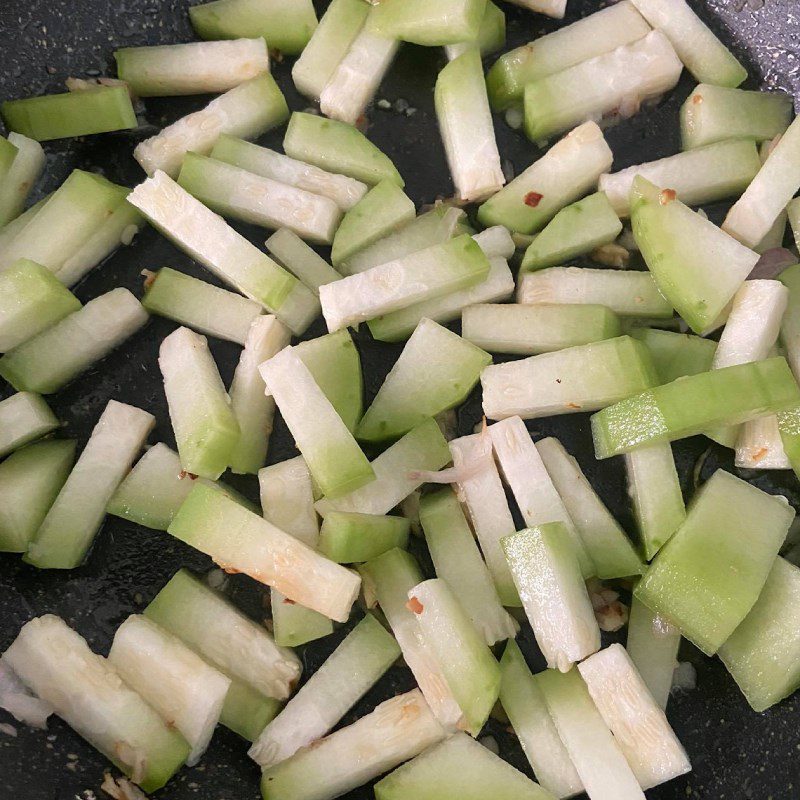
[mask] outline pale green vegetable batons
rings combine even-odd
[[[231,403],[205,338],[185,328],[179,328],[162,341],[159,351],[159,367],[163,376],[165,393],[182,467],[186,472],[215,481],[227,468],[240,433],[238,424],[231,408]]]
[[[384,35],[426,46],[446,45],[472,41],[477,39],[485,8],[485,0],[441,0],[433,5],[423,0],[384,0],[374,15],[374,27]]]
[[[711,369],[717,345],[715,341],[692,335],[650,328],[633,328],[630,332],[631,336],[643,342],[649,351],[661,383],[669,383],[678,378],[705,372]]]
[[[25,203],[36,184],[45,167],[45,152],[36,140],[11,131],[7,140],[15,150],[13,158],[7,167],[0,186],[0,229],[16,218],[23,212]]]
[[[566,673],[576,663],[600,648],[600,632],[583,578],[575,547],[562,522],[551,522],[521,531],[503,539],[502,546],[527,616],[539,646],[550,668]]]
[[[263,37],[270,48],[293,56],[303,51],[317,26],[317,18],[311,0],[216,0],[212,2],[189,7],[189,15],[193,28],[200,38],[211,40]]]
[[[680,113],[682,148],[687,150],[730,139],[747,139],[759,142],[771,140],[785,132],[791,120],[792,112],[792,98],[779,92],[749,91],[701,83],[692,92],[682,106]]]
[[[800,405],[800,390],[784,358],[777,357],[703,373],[673,381],[609,406],[591,417],[596,456],[600,459],[630,451],[642,446],[685,438],[718,426],[736,424]]]
[[[15,452],[0,464],[0,552],[26,552],[29,543],[38,530],[48,511],[64,484],[73,465],[76,443],[72,440],[52,440],[32,444]]]
[[[43,569],[73,569],[81,564],[102,524],[106,513],[106,506],[140,452],[155,423],[155,417],[139,408],[110,400],[95,427],[89,440],[31,542],[24,558],[26,562]]]
[[[60,423],[41,395],[28,392],[20,392],[0,401],[0,456],[4,456],[22,446],[38,439],[59,427]]]
[[[92,652],[83,638],[58,617],[46,615],[34,619],[24,625],[16,639],[2,657],[37,696],[47,703],[80,735],[149,793],[161,788],[183,764],[189,755],[190,747],[180,734],[172,728],[132,689],[127,686],[109,661]]]
[[[284,97],[273,77],[267,73],[244,82],[211,101],[205,108],[180,119],[152,137],[140,143],[134,150],[134,156],[149,176],[162,171],[173,177],[177,176],[186,153],[191,151],[203,155],[208,155],[221,133],[242,138],[254,138],[283,123],[289,116],[289,110]]]
[[[49,269],[30,260],[22,259],[0,273],[0,352],[7,352],[23,342],[35,336],[80,308],[81,304],[73,294],[62,285]]]
[[[320,532],[319,545],[320,552],[338,563],[347,564],[368,561],[396,547],[406,549],[410,530],[410,522],[403,517],[361,514],[357,512],[344,512],[332,511],[327,513]]]
[[[260,74],[269,72],[269,60],[266,43],[262,38],[242,38],[232,41],[196,42],[182,44],[124,48],[114,51],[118,77],[127,83],[133,93],[140,97],[222,93]]]
[[[281,228],[266,240],[265,246],[275,259],[300,280],[318,296],[320,286],[341,279],[342,275],[333,268],[295,233],[287,228]]]
[[[635,597],[681,630],[682,634],[708,655],[714,654],[746,616],[757,600],[794,516],[794,511],[783,498],[770,495],[719,469],[704,486],[689,508],[686,520],[659,554],[636,587]],[[760,531],[757,540],[752,537],[752,530]]]
[[[427,417],[432,417],[462,403],[477,384],[482,369],[491,362],[491,357],[484,351],[431,320],[423,319],[418,325],[372,403],[363,416],[356,431],[359,440],[373,442],[397,439],[418,425]]]
[[[356,128],[348,124],[306,113],[296,112],[291,115],[283,144],[286,154],[295,159],[306,162],[331,172],[345,175],[374,186],[382,180],[388,180],[402,187],[405,183],[391,160],[383,153]]]
[[[138,124],[127,86],[98,86],[87,90],[5,101],[0,108],[0,112],[8,129],[38,141],[46,141],[136,128]]]
[[[550,794],[502,759],[464,733],[458,733],[438,745],[428,750],[381,780],[374,788],[376,800],[405,800],[412,797],[416,800],[478,800],[490,796],[496,800],[553,800]]]
[[[782,558],[777,557],[758,600],[742,622],[717,652],[755,712],[761,712],[793,693],[800,683],[797,628],[795,624],[800,588],[800,569]]]
[[[712,328],[758,260],[758,255],[683,204],[667,189],[661,189],[638,175],[634,180],[631,192],[631,216],[634,235],[647,265],[662,293],[697,334]]]
[[[501,660],[501,678],[500,701],[508,717],[539,783],[557,798],[569,798],[583,791],[583,786],[547,708],[543,694],[532,674],[516,641],[511,640],[507,644]]]

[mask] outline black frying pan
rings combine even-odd
[[[697,667],[698,688],[670,700],[669,717],[692,759],[693,773],[647,793],[658,800],[693,798],[779,800],[800,797],[800,701],[794,696],[760,716],[752,712],[719,661],[685,644],[679,657]],[[16,556],[0,555],[0,650],[8,646],[24,621],[48,611],[65,617],[99,652],[106,653],[117,626],[131,613],[139,612],[178,568],[209,569],[209,560],[171,537],[109,516],[85,566],[70,572],[42,572],[26,566]],[[62,90],[65,77],[113,75],[112,54],[115,47],[191,41],[186,0],[0,0],[0,99]],[[445,63],[441,48],[404,47],[377,96],[393,102],[392,110],[371,109],[369,136],[392,157],[407,181],[406,190],[418,206],[453,193],[433,112],[432,91],[437,70]],[[149,326],[102,363],[49,400],[70,435],[82,446],[109,398],[141,406],[157,415],[158,425],[152,440],[174,445],[156,359],[159,341],[176,326],[155,317]],[[72,800],[97,794],[107,762],[55,717],[46,733],[18,726],[15,739],[0,733],[0,800]],[[752,88],[782,88],[797,96],[800,89],[800,11],[797,0],[710,0],[692,3],[750,69]],[[183,769],[160,795],[175,800],[235,800],[258,797],[258,768],[246,756],[246,742],[220,727],[199,767]],[[131,134],[113,134],[46,144],[49,166],[35,197],[54,189],[74,167],[99,170],[115,181],[133,186],[145,177],[130,155],[136,141],[155,129]],[[120,285],[141,294],[140,269],[171,265],[214,283],[214,279],[150,228],[85,279],[76,292],[83,302]],[[607,132],[617,169],[678,151],[678,108],[693,84],[686,76],[658,108],[640,115]],[[595,463],[585,414],[531,422],[535,438],[556,434],[577,457],[601,495],[628,530],[633,530],[620,460]],[[712,449],[698,474],[705,480],[717,467],[729,468],[767,491],[783,493],[800,509],[800,485],[791,473],[734,471],[729,450]],[[364,365],[367,400],[371,399],[401,348],[372,342],[365,332],[357,337]],[[508,22],[508,48],[555,29],[558,23],[503,3]],[[346,725],[387,698],[414,685],[408,670],[396,666],[343,721]],[[520,172],[538,155],[534,146],[498,119],[496,125],[501,155]],[[208,98],[148,100],[146,121],[157,128],[204,104]],[[698,436],[674,445],[687,498],[693,491],[693,469],[710,442]],[[242,576],[228,584],[235,601],[256,617],[264,617],[263,591]],[[503,757],[531,774],[516,738],[492,720],[487,729],[497,740]],[[307,675],[317,668],[346,633],[346,628],[301,650]],[[240,348],[214,339],[210,343],[227,384],[231,377]],[[294,111],[310,105],[292,88],[288,63],[274,64],[274,72]],[[279,420],[270,446],[270,463],[296,454],[285,428]],[[473,397],[459,412],[460,433],[470,432],[480,417],[480,397]],[[598,0],[569,0],[567,23],[606,5]],[[535,670],[544,666],[528,628],[519,639]],[[255,500],[257,484],[254,478],[230,481]],[[253,227],[236,226],[255,242],[262,244],[266,233]],[[283,130],[265,136],[263,143],[279,148]],[[319,320],[306,336],[319,336],[325,331]],[[347,797],[372,798],[366,787]],[[419,551],[422,566],[431,574],[429,558]],[[717,222],[724,208],[706,208]],[[11,393],[10,386],[0,386],[0,399]],[[1,722],[14,721],[0,710]]]

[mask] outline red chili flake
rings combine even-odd
[[[534,208],[538,207],[539,204],[543,198],[543,195],[537,192],[531,191],[526,194],[524,198],[524,203],[528,206]]]
[[[412,612],[418,615],[422,613],[424,609],[424,607],[419,600],[415,597],[411,597],[406,604],[406,607]]]
[[[580,405],[573,402],[570,402],[565,405],[569,408],[576,409],[581,409]]]
[[[676,199],[677,195],[676,191],[673,189],[665,189],[660,192],[659,197],[659,205],[665,206],[672,202]]]
[[[762,447],[752,456],[753,460],[757,462],[763,459],[767,455],[769,451],[767,447]]]
[[[694,95],[692,99],[692,103],[696,105],[700,104],[704,101],[702,95],[698,94]]]
[[[179,479],[183,479],[187,477],[194,481],[198,478],[198,475],[183,470],[179,473]]]

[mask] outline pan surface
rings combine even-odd
[[[698,688],[670,699],[669,717],[692,760],[693,773],[647,793],[658,800],[692,798],[782,800],[800,797],[800,697],[794,696],[760,716],[752,712],[719,661],[707,658],[685,642],[679,659],[694,664]],[[131,613],[139,612],[181,565],[203,572],[212,566],[206,558],[171,537],[109,516],[85,565],[70,572],[41,572],[22,564],[17,556],[0,555],[0,650],[5,649],[28,618],[48,612],[61,615],[84,635],[95,650],[106,654],[117,626]],[[183,42],[193,38],[186,11],[187,0],[0,0],[0,100],[62,90],[65,78],[113,75],[112,52],[116,47]],[[373,107],[369,112],[369,137],[390,155],[407,181],[406,190],[418,206],[453,194],[433,111],[432,90],[437,71],[445,63],[442,49],[405,46],[376,96],[391,103],[388,109]],[[143,332],[48,401],[81,447],[109,398],[140,406],[156,415],[158,425],[151,440],[174,444],[156,360],[159,343],[176,325],[155,317]],[[88,800],[97,795],[107,762],[57,718],[44,733],[15,724],[16,736],[0,733],[0,800]],[[689,0],[750,69],[750,88],[780,88],[797,96],[800,89],[800,17],[795,0]],[[147,128],[132,134],[115,134],[46,144],[48,167],[34,199],[54,189],[74,167],[99,171],[114,181],[134,187],[144,176],[130,154],[136,141],[208,101],[199,97],[147,100]],[[175,800],[237,800],[258,797],[258,768],[246,757],[246,742],[220,727],[199,767],[184,768],[160,795]],[[84,302],[119,285],[141,294],[140,270],[172,266],[214,283],[214,279],[150,228],[83,281],[76,293]],[[678,108],[693,86],[687,74],[661,105],[607,131],[617,169],[678,151]],[[533,421],[529,426],[536,438],[556,434],[575,455],[606,502],[630,533],[633,529],[620,459],[598,464],[593,458],[587,414]],[[722,466],[768,491],[783,494],[800,509],[800,485],[791,473],[735,471],[729,450],[712,449],[697,472],[701,481]],[[366,399],[369,403],[401,348],[373,343],[364,332],[356,337],[364,365]],[[508,49],[562,25],[503,3],[508,22]],[[497,117],[498,144],[506,166],[520,172],[538,155],[535,147]],[[343,721],[349,724],[382,700],[413,686],[409,671],[396,666]],[[710,443],[701,437],[677,443],[675,453],[687,498],[694,490],[693,470]],[[241,575],[226,587],[234,600],[255,617],[264,617],[264,593]],[[517,740],[493,719],[488,726],[505,759],[531,774]],[[346,633],[347,625],[332,636],[300,650],[307,675],[314,671]],[[210,340],[224,380],[229,383],[240,350],[234,344]],[[273,69],[293,111],[310,105],[292,88],[289,58]],[[296,454],[285,427],[279,419],[270,445],[270,464]],[[459,432],[468,433],[480,418],[480,398],[474,395],[459,411]],[[568,23],[605,5],[597,0],[568,0]],[[528,627],[519,639],[535,670],[544,667]],[[254,478],[230,481],[252,499],[257,499],[257,483]],[[235,226],[255,242],[263,245],[263,230]],[[267,135],[260,143],[280,148],[283,129]],[[373,797],[370,788],[347,795],[352,800]],[[318,320],[306,337],[320,336],[325,330]],[[717,222],[724,208],[706,208]],[[424,570],[431,574],[429,559],[419,551]],[[14,722],[0,710],[0,723]],[[3,384],[0,399],[12,392]]]

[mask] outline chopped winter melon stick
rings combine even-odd
[[[400,655],[400,648],[395,640],[371,614],[367,614],[354,628],[273,721],[264,730],[249,750],[249,755],[263,768],[268,768],[291,757],[299,750],[315,743],[330,732],[359,699],[373,686]]]
[[[332,800],[368,782],[418,754],[445,738],[446,732],[433,715],[418,689],[383,702],[369,714],[295,754],[287,760],[264,770],[261,780],[261,789],[264,800]]]
[[[15,148],[13,156],[0,185],[0,227],[4,226],[19,216],[23,211],[25,203],[45,167],[45,157],[44,150],[38,142],[21,134],[11,132],[7,140],[11,147]]]
[[[477,234],[473,234],[472,238],[476,241],[488,258],[500,258],[508,260],[515,256],[516,248],[513,238],[507,228],[501,225],[497,225],[486,229]]]
[[[474,304],[498,302],[509,298],[514,291],[514,279],[507,262],[504,258],[489,258],[490,268],[488,278],[473,287],[418,303],[397,311],[375,318],[367,323],[372,335],[376,340],[394,342],[409,337],[422,319],[427,318],[442,324],[452,321]]]
[[[229,459],[229,466],[235,474],[256,474],[266,460],[269,440],[272,428],[275,406],[274,398],[265,395],[265,384],[259,372],[259,366],[289,344],[291,334],[273,315],[256,318],[250,328],[230,388],[231,409],[238,424],[239,435]]]
[[[564,18],[566,7],[566,0],[508,0],[512,3],[523,8],[555,18],[560,19]]]
[[[171,319],[181,324],[207,335],[224,339],[244,345],[251,325],[264,311],[260,305],[239,295],[169,268],[164,268],[148,275],[145,281],[145,294],[141,303],[148,312]]]
[[[38,141],[46,141],[136,128],[138,124],[127,87],[121,86],[98,86],[84,91],[47,95],[3,102],[0,111],[8,129]]]
[[[33,444],[14,453],[0,464],[0,552],[25,552],[65,482],[74,462],[75,442],[71,440],[51,440]]]
[[[301,662],[291,649],[277,646],[265,628],[248,617],[225,598],[183,568],[175,574],[144,610],[144,615],[179,638],[209,663],[234,680],[233,689],[237,682],[243,683],[265,696],[281,700],[288,698],[301,673]]]
[[[661,32],[653,31],[637,41],[526,85],[524,93],[525,131],[529,139],[536,141],[547,139],[589,119],[613,113],[618,114],[636,112],[641,102],[657,97],[674,87],[682,70],[682,65],[668,39]]]
[[[38,568],[71,569],[80,565],[100,528],[106,513],[106,506],[141,450],[148,435],[156,423],[154,417],[141,409],[112,400],[107,405],[94,429],[88,442],[29,546],[24,560]]]
[[[639,342],[626,335],[612,339],[568,348],[527,358],[486,367],[481,374],[484,413],[491,419],[502,419],[516,415],[526,419],[598,410],[657,385],[658,379],[646,348]]]
[[[483,637],[477,630],[445,581],[441,579],[431,579],[419,583],[408,592],[408,605],[414,616],[428,651],[438,666],[449,689],[465,716],[460,726],[475,737],[479,734],[498,698],[500,682],[500,668]]]
[[[487,0],[483,16],[480,25],[477,39],[472,42],[463,42],[456,44],[445,45],[445,51],[449,60],[454,60],[470,49],[476,48],[481,56],[487,56],[504,48],[506,39],[506,25],[504,12],[490,0]]]
[[[515,499],[526,526],[533,527],[550,522],[560,522],[573,545],[583,577],[593,576],[596,571],[579,534],[564,504],[547,472],[536,447],[522,420],[518,417],[511,417],[488,427],[494,452],[501,472]]]
[[[712,328],[758,260],[758,254],[742,245],[711,222],[678,200],[670,189],[661,189],[638,175],[634,180],[631,191],[631,218],[635,239],[659,289],[695,332],[700,333]]]
[[[338,621],[346,621],[351,607],[358,593],[360,579],[350,571],[321,556],[306,545],[230,499],[223,492],[205,485],[196,485],[168,528],[169,533],[208,555],[222,568],[247,574],[260,582],[275,587],[287,598]]]
[[[178,454],[162,443],[158,443],[147,450],[122,482],[112,497],[106,509],[108,513],[127,519],[149,528],[166,531],[173,518],[197,481],[203,483],[211,483],[248,508],[249,503],[227,486],[213,483],[183,470]]]
[[[664,34],[674,47],[681,60],[697,81],[725,87],[736,87],[747,78],[747,71],[729,50],[704,23],[684,0],[630,0],[650,25]]]
[[[546,438],[535,444],[543,463],[564,504],[597,571],[597,576],[601,579],[617,578],[640,574],[644,571],[644,567],[631,542],[596,493],[581,469],[576,459],[568,453],[556,438]]]
[[[41,209],[52,196],[52,193],[47,195],[26,210],[21,213],[15,218],[0,228],[0,252],[4,252],[10,243],[23,228],[30,222],[31,222]]]
[[[520,276],[517,293],[517,302],[521,304],[585,304],[605,306],[620,316],[639,318],[670,318],[673,314],[672,306],[660,293],[652,276],[648,272],[574,267],[553,267]]]
[[[361,567],[366,580],[373,587],[378,605],[385,616],[400,647],[404,658],[435,716],[448,730],[464,724],[463,713],[450,690],[440,668],[429,649],[411,607],[408,597],[409,592],[424,579],[413,556],[399,549],[394,549],[368,562]]]
[[[736,451],[735,464],[736,468],[755,469],[791,469],[792,466],[782,443],[777,415],[770,415],[745,422],[741,427],[736,443]]]
[[[71,174],[5,246],[0,257],[0,269],[6,268],[21,258],[27,258],[45,266],[56,274],[64,265],[65,261],[85,243],[125,197],[129,190],[116,185],[97,175],[79,170],[74,170]]]
[[[5,181],[12,164],[18,153],[18,149],[10,140],[0,136],[0,181]]]
[[[177,176],[184,157],[189,151],[204,155],[209,154],[221,133],[242,138],[254,138],[285,122],[290,113],[283,94],[272,76],[266,73],[241,83],[213,100],[203,109],[181,118],[154,136],[140,143],[134,150],[134,157],[150,177],[161,171],[173,177]]]
[[[330,511],[354,511],[377,515],[386,514],[422,485],[425,481],[424,471],[434,471],[442,468],[451,460],[447,444],[436,421],[432,419],[427,419],[386,450],[371,463],[376,479],[356,491],[336,499],[325,498],[316,503],[317,510],[323,517]]]
[[[658,614],[680,628],[682,634],[708,655],[713,655],[745,617],[756,601],[795,514],[783,497],[770,495],[719,469],[704,486],[690,507],[685,521],[653,562],[636,587],[635,596]]]
[[[243,38],[230,41],[196,42],[182,44],[121,48],[114,52],[118,77],[127,83],[132,92],[140,97],[188,95],[225,92],[252,78],[269,71],[269,59],[266,42],[261,38]]]
[[[358,252],[345,263],[339,264],[339,269],[345,274],[351,275],[406,256],[435,245],[444,243],[464,232],[459,230],[466,216],[461,209],[440,205],[416,218],[400,229]]]
[[[506,646],[501,662],[501,677],[500,702],[509,719],[539,783],[557,798],[569,798],[583,791],[583,785],[561,740],[549,712],[542,693],[527,664],[516,642],[512,640]]]
[[[516,529],[508,504],[499,473],[493,458],[491,437],[486,432],[462,437],[451,441],[449,445],[458,479],[456,483],[459,496],[465,504],[477,539],[503,606],[521,606],[520,599],[510,570],[501,546],[502,539],[514,533]]]
[[[677,655],[681,638],[680,631],[655,614],[639,600],[634,597],[630,609],[626,647],[631,660],[655,701],[661,709],[666,709],[677,663]]]
[[[222,215],[271,229],[287,227],[302,237],[319,244],[330,244],[341,218],[341,208],[331,199],[251,173],[232,165],[193,153],[187,153],[183,161],[177,183],[209,208]]]
[[[646,445],[676,440],[697,434],[716,427],[733,425],[800,405],[800,392],[784,358],[778,357],[685,377],[649,390],[602,410],[591,418],[596,456],[601,459],[627,452]]]
[[[92,652],[85,640],[58,617],[47,615],[28,621],[2,658],[19,676],[28,688],[49,705],[78,733],[148,793],[161,788],[188,758],[190,749],[183,737],[163,720],[136,692],[125,683],[109,661]]]
[[[759,171],[761,164],[754,141],[733,139],[710,144],[647,163],[633,166],[616,173],[601,175],[598,186],[607,196],[619,216],[628,216],[630,212],[630,192],[635,176],[640,175],[658,186],[674,190],[685,205],[698,205],[740,195]]]
[[[428,417],[432,417],[463,402],[478,382],[482,369],[492,362],[487,353],[431,320],[422,319],[357,427],[356,434],[360,441],[377,442],[396,439],[414,428]]]
[[[789,298],[787,307],[781,322],[781,329],[780,333],[781,341],[787,352],[787,359],[796,376],[800,376],[800,265],[794,265],[787,268],[780,274],[779,279],[789,290]]]
[[[331,199],[344,211],[350,210],[366,193],[369,188],[363,183],[347,176],[332,173],[252,143],[227,135],[221,135],[217,141],[210,155],[214,159],[233,165],[254,174]]]
[[[535,238],[526,251],[521,266],[522,270],[533,271],[562,264],[577,256],[590,252],[600,246],[614,241],[622,230],[622,224],[604,192],[598,192],[560,210],[542,231]]]
[[[623,1],[594,13],[554,32],[538,38],[501,56],[488,72],[487,81],[490,102],[494,111],[502,111],[523,100],[524,85],[640,39],[650,31],[649,26],[628,0]]]
[[[413,759],[382,779],[374,788],[376,800],[456,800],[481,800],[490,796],[495,800],[552,800],[552,795],[491,751],[464,733],[458,733]]]
[[[734,296],[727,322],[720,338],[711,368],[718,369],[760,360],[767,358],[777,339],[789,296],[789,290],[777,280],[747,280]],[[708,432],[709,436],[725,446],[734,447],[740,428],[736,427],[713,428]]]
[[[226,697],[220,718],[220,723],[249,742],[253,742],[280,711],[283,704],[278,700],[263,695],[245,683],[232,678],[230,688]]]
[[[0,360],[0,375],[17,389],[48,394],[56,392],[121,344],[147,322],[148,315],[139,302],[127,289],[118,288],[88,302],[85,306],[7,353]]]
[[[635,328],[630,331],[630,335],[644,343],[650,353],[661,383],[669,383],[680,377],[692,375],[710,370],[717,345],[715,341],[688,334],[649,328]]]
[[[477,39],[487,0],[441,0],[433,5],[425,0],[385,0],[373,10],[371,22],[377,31],[384,35],[405,41],[427,46],[454,44],[473,41]]]
[[[184,737],[192,749],[187,759],[187,766],[194,766],[206,750],[220,716],[231,683],[230,679],[205,662],[179,639],[146,617],[132,614],[116,631],[108,659],[124,681],[158,712],[164,720]]]
[[[504,225],[514,232],[529,234],[539,231],[560,209],[596,188],[599,176],[610,169],[613,156],[600,128],[593,122],[588,122],[576,128],[549,149],[546,153],[478,209],[478,220],[485,226]]]
[[[594,800],[644,800],[644,795],[635,776],[615,739],[593,701],[584,682],[576,668],[565,674],[550,670],[537,674],[535,680],[544,697],[548,709],[561,739],[573,763],[588,796]]]
[[[258,474],[263,517],[274,525],[316,550],[319,537],[319,527],[314,504],[314,492],[311,475],[302,455],[292,459],[261,469]],[[296,646],[329,635],[334,630],[331,620],[316,612],[285,599],[283,595],[273,588],[271,592],[272,617],[275,640],[279,645]]]
[[[364,0],[333,0],[329,5],[310,39],[292,68],[292,78],[297,89],[300,93],[313,100],[319,100],[324,89],[334,74],[361,30],[370,12],[370,4]]]
[[[685,520],[686,513],[681,488],[670,443],[647,445],[624,455],[628,484],[628,492],[632,500],[635,518],[645,558],[649,562]]]
[[[570,305],[548,304],[529,305],[507,304],[474,305],[463,309],[462,318],[462,334],[465,339],[490,352],[523,355],[540,354],[620,336],[622,331],[619,318],[607,307],[596,305]]]
[[[61,284],[49,269],[30,260],[22,259],[0,273],[0,352],[6,352],[40,333],[81,308],[81,304],[74,295]]]
[[[790,123],[793,109],[791,96],[776,92],[748,91],[702,83],[692,92],[682,106],[680,113],[682,148],[687,150],[730,139],[748,139],[758,142],[771,140],[785,132]]]
[[[116,206],[113,211],[84,243],[67,258],[57,273],[58,280],[66,286],[72,286],[79,282],[83,277],[102,262],[122,245],[130,245],[136,235],[145,224],[145,220],[136,208],[123,199]],[[129,191],[125,189],[126,196]]]
[[[383,180],[388,180],[402,187],[405,183],[391,160],[371,142],[356,128],[346,123],[302,112],[293,112],[283,142],[285,153],[293,158],[332,172],[345,175],[373,186]]]
[[[797,619],[798,600],[800,596],[800,569],[782,558],[777,557],[758,600],[745,618],[719,650],[719,656],[744,694],[748,702],[755,711],[762,712],[794,692],[800,685],[800,667]]]
[[[410,530],[410,522],[404,517],[373,515],[351,512],[329,511],[325,518],[320,532],[319,552],[338,563],[346,564],[364,562],[376,557],[394,548],[406,549]]]
[[[321,92],[319,99],[321,112],[331,118],[353,125],[361,119],[393,61],[400,44],[395,37],[387,37],[378,32],[371,23],[376,12],[373,8],[364,26],[358,33]]]
[[[502,539],[502,546],[527,616],[538,644],[550,668],[568,672],[573,664],[600,649],[600,632],[581,572],[576,549],[569,533],[562,522],[551,522],[527,529]]]
[[[772,150],[761,169],[740,198],[729,211],[722,226],[723,230],[749,247],[755,247],[760,243],[800,187],[800,120],[796,119],[789,127]]]
[[[348,330],[342,330],[337,332],[299,343],[293,348],[312,375],[314,380],[349,430],[354,431],[361,417],[363,410],[363,386],[360,356]]]
[[[162,373],[170,417],[183,470],[191,474],[215,480],[226,470],[240,434],[239,427],[213,357],[204,337],[182,327],[173,332],[162,341],[159,351],[159,367]]]
[[[333,264],[338,267],[341,263],[350,259],[353,255],[405,225],[415,218],[415,210],[413,202],[393,181],[384,180],[371,189],[361,200],[346,213],[334,236],[331,258]]]
[[[487,95],[480,53],[473,49],[450,62],[438,75],[435,88],[435,106],[441,134],[458,200],[475,203],[499,191],[505,183]]]
[[[222,219],[189,194],[163,172],[159,172],[134,189],[128,198],[161,232],[220,279],[275,314],[296,334],[303,333],[318,312],[318,303],[312,292],[233,229]]]
[[[654,700],[627,652],[620,644],[616,643],[590,657],[578,665],[578,669],[598,710],[612,733],[642,788],[646,790],[691,771],[691,765],[687,755],[658,704]]]
[[[57,429],[61,424],[42,397],[31,392],[20,392],[0,401],[0,457],[4,456],[20,447],[41,437]]]
[[[288,347],[260,366],[261,375],[310,470],[323,493],[331,498],[341,497],[374,480],[375,476],[367,459],[344,423],[294,348]]]
[[[502,606],[498,594],[457,497],[451,488],[443,488],[437,492],[426,494],[420,501],[419,517],[431,557],[438,577],[446,581],[474,625],[489,646],[515,636],[518,628],[514,620]]]
[[[445,244],[433,246],[395,261],[391,261],[319,288],[324,317],[331,332],[429,299],[468,288],[485,280],[489,271],[489,261],[477,243],[469,235],[462,235]]]
[[[342,275],[333,268],[295,233],[286,227],[275,232],[265,243],[267,249],[277,261],[305,284],[314,294],[319,295],[319,286],[341,279]]]
[[[203,39],[211,40],[262,37],[270,48],[291,55],[299,54],[303,50],[317,26],[317,18],[311,0],[216,0],[189,8],[189,17],[196,34]]]

